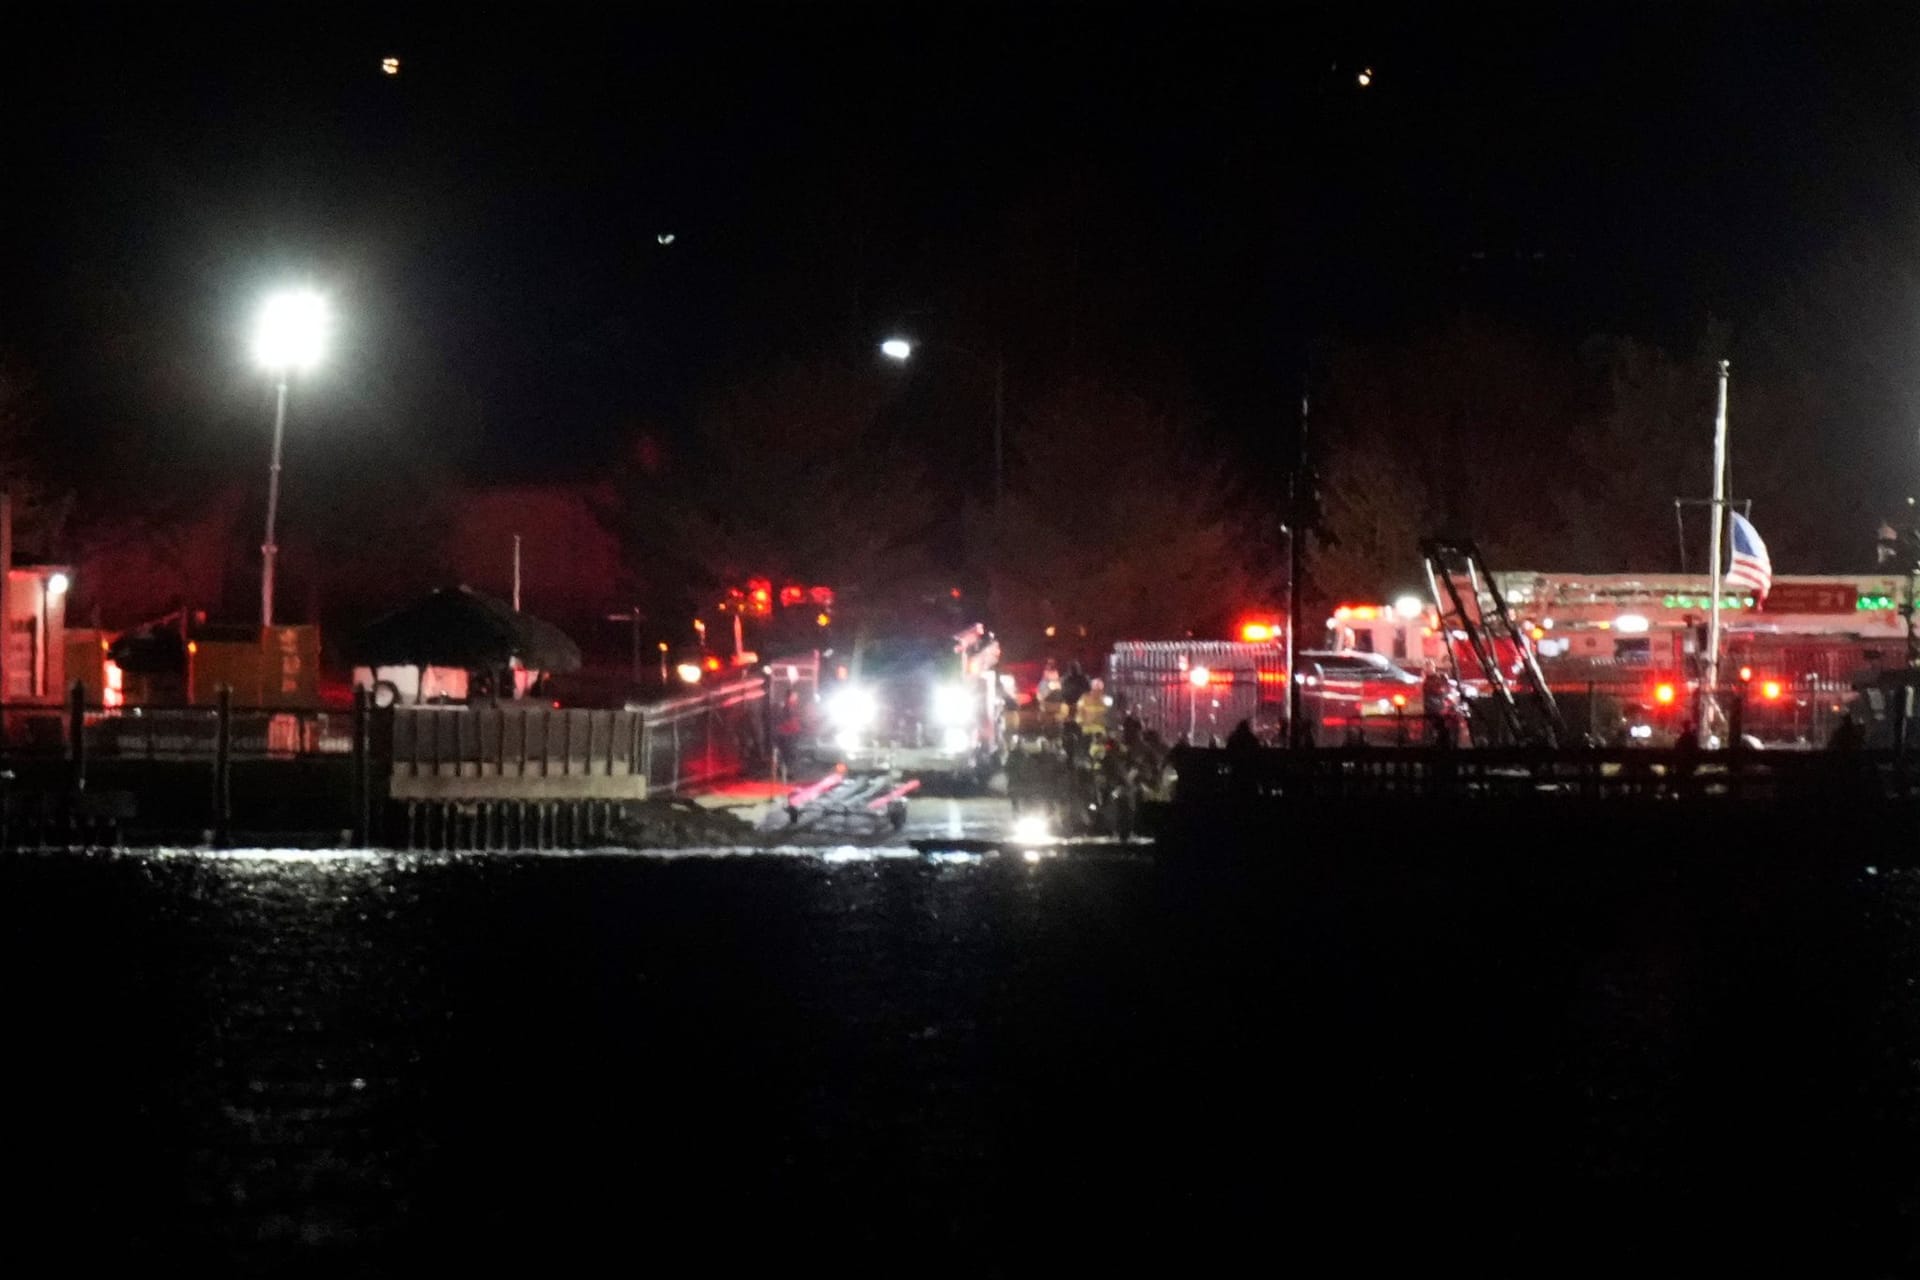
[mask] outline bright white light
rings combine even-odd
[[[879,344],[882,354],[895,361],[905,361],[911,357],[913,350],[913,344],[908,340],[901,338],[890,338]]]
[[[1393,603],[1394,612],[1403,620],[1411,620],[1420,616],[1423,610],[1423,603],[1417,596],[1410,594],[1399,596]]]
[[[65,593],[71,584],[68,575],[62,572],[54,572],[47,580],[46,589],[49,595],[59,595]]]
[[[827,701],[828,720],[839,730],[850,731],[868,728],[877,716],[878,704],[874,693],[868,688],[848,685],[834,692]]]
[[[1363,88],[1370,86],[1373,79],[1373,73],[1371,68],[1364,68],[1357,73],[1356,79],[1359,86]]]
[[[1198,665],[1190,668],[1188,672],[1188,681],[1197,688],[1205,688],[1209,682],[1211,673],[1207,667]]]
[[[1028,849],[1023,852],[1023,859],[1030,864],[1036,864],[1040,862],[1042,858],[1041,850],[1033,849]]]
[[[382,59],[381,66],[382,71],[388,75],[398,75],[400,68],[400,60],[396,57],[387,57]]]
[[[698,663],[686,662],[679,664],[676,668],[677,673],[684,682],[691,685],[698,683],[701,678],[702,670]]]
[[[1644,740],[1650,738],[1652,734],[1652,727],[1649,725],[1635,725],[1630,728],[1630,734],[1632,738]]]
[[[860,736],[858,732],[851,730],[841,730],[835,736],[835,746],[842,752],[850,753],[858,749],[860,742]]]
[[[963,727],[955,726],[943,730],[942,749],[949,753],[962,753],[972,744],[972,738],[967,729]]]
[[[1023,843],[1031,843],[1047,840],[1052,836],[1045,816],[1037,814],[1025,814],[1016,819],[1013,830],[1014,838]]]
[[[936,724],[945,727],[967,725],[973,718],[973,699],[968,688],[955,684],[944,684],[934,688],[931,711]]]
[[[676,236],[674,233],[666,232],[657,234],[656,239],[657,243],[663,246],[670,245],[675,242]]]
[[[1645,616],[1636,614],[1622,614],[1615,618],[1613,625],[1614,629],[1624,634],[1641,634],[1647,632],[1649,628],[1649,621]]]
[[[256,361],[264,368],[276,374],[310,370],[322,357],[331,320],[326,300],[312,290],[301,289],[282,292],[268,298],[257,318],[253,350]]]

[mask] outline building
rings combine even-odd
[[[15,565],[8,570],[5,597],[6,631],[4,653],[0,655],[0,688],[4,688],[4,701],[10,704],[59,702],[64,695],[67,673],[66,607],[73,574],[67,565]]]

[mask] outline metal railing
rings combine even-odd
[[[86,754],[97,759],[205,760],[216,754],[223,710],[218,706],[107,707],[82,702],[78,721]],[[350,711],[244,707],[228,707],[228,750],[235,759],[268,759],[351,754],[355,715]],[[40,704],[7,704],[0,707],[0,759],[60,758],[71,754],[75,720],[72,703],[65,707]]]
[[[761,679],[745,679],[638,708],[643,720],[641,767],[651,790],[676,792],[733,778],[766,762],[768,750],[767,687]]]

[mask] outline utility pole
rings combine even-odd
[[[1290,747],[1302,747],[1309,739],[1304,732],[1302,685],[1295,670],[1299,651],[1298,631],[1301,615],[1301,572],[1305,509],[1307,444],[1310,410],[1309,394],[1303,385],[1300,399],[1297,446],[1289,476],[1287,525],[1288,543],[1288,603],[1285,644],[1285,667],[1287,682],[1287,740]]]
[[[513,537],[512,584],[512,607],[515,613],[521,612],[522,594],[522,536],[516,532]]]

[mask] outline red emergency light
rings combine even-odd
[[[1778,700],[1782,694],[1782,684],[1776,680],[1769,680],[1762,683],[1762,697],[1769,701]]]
[[[1268,622],[1250,621],[1242,624],[1240,631],[1241,641],[1249,643],[1263,643],[1277,639],[1281,631],[1277,624]]]
[[[1655,701],[1663,705],[1668,705],[1674,702],[1676,695],[1675,685],[1663,682],[1657,685],[1654,690]]]

